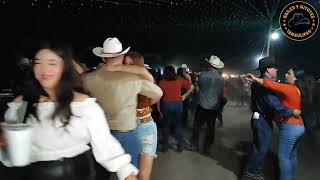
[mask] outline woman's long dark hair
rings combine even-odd
[[[295,84],[298,88],[300,91],[301,96],[301,100],[302,116],[311,109],[310,108],[310,107],[312,103],[312,88],[314,79],[310,78],[311,77],[307,75],[303,69],[297,68],[292,68],[293,71],[295,76],[297,79],[295,82]]]
[[[177,76],[181,77],[182,78],[187,79],[184,74],[184,69],[181,67],[180,66],[177,70]]]
[[[73,92],[76,91],[80,92],[84,92],[82,86],[81,80],[75,69],[73,65],[73,54],[71,48],[67,44],[60,42],[56,42],[50,43],[46,42],[41,44],[36,50],[34,55],[38,52],[43,49],[48,49],[52,51],[62,58],[63,62],[64,62],[63,71],[61,78],[57,86],[56,93],[57,100],[57,105],[55,110],[52,115],[52,119],[59,117],[64,127],[68,125],[72,114],[70,104],[74,97]],[[26,113],[25,118],[32,115],[38,119],[36,111],[37,107],[32,104],[38,103],[41,95],[48,96],[48,95],[34,76],[33,73],[29,84],[25,89],[22,95],[24,98],[24,100],[28,102],[28,105]],[[34,60],[32,65],[34,67]]]
[[[164,69],[163,75],[163,79],[169,81],[173,81],[177,79],[177,75],[175,71],[175,68],[172,66],[166,66]]]

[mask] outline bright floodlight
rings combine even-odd
[[[228,79],[229,78],[228,74],[224,73],[222,73],[222,77],[225,79]]]
[[[234,74],[231,74],[230,77],[232,78],[236,78],[238,76]]]
[[[271,39],[274,40],[275,40],[279,39],[279,35],[280,36],[278,32],[273,32],[271,35]]]

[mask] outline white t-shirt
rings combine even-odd
[[[137,168],[130,163],[131,159],[130,155],[126,154],[118,141],[112,136],[104,113],[100,106],[96,102],[96,98],[88,98],[81,102],[72,102],[71,107],[72,115],[69,124],[65,128],[58,118],[52,120],[51,117],[56,105],[54,102],[44,102],[38,103],[38,120],[33,117],[28,117],[27,123],[32,125],[32,151],[31,160],[32,162],[45,161],[51,161],[58,160],[62,158],[70,158],[82,154],[90,149],[89,144],[91,145],[94,157],[98,163],[99,163],[109,171],[113,172],[117,172],[119,179],[123,179],[131,174],[137,174],[138,172]],[[18,103],[12,102],[8,104],[9,108],[5,114],[5,120],[8,122],[17,121],[17,113],[24,103]]]

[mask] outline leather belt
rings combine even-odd
[[[151,113],[152,111],[153,110],[149,107],[145,107],[147,108],[136,109],[137,115],[137,117],[142,117],[147,115]]]
[[[151,116],[151,115],[145,118],[142,118],[137,120],[139,124],[140,123],[145,123],[149,122],[153,120]]]

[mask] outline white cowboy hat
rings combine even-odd
[[[147,69],[152,69],[148,64],[144,64],[144,67]]]
[[[182,64],[181,67],[181,68],[186,69],[188,68],[186,64]]]
[[[92,50],[95,55],[101,57],[116,57],[125,54],[129,51],[130,47],[126,48],[128,49],[123,50],[121,42],[115,37],[113,38],[108,38],[104,41],[102,49],[101,47],[97,47]]]
[[[188,73],[190,73],[191,72],[187,65],[186,64],[182,64],[181,67],[183,69]]]
[[[220,69],[224,67],[224,63],[221,61],[219,57],[212,55],[211,54],[210,59],[205,58],[206,61],[209,62],[210,65],[216,68]]]

